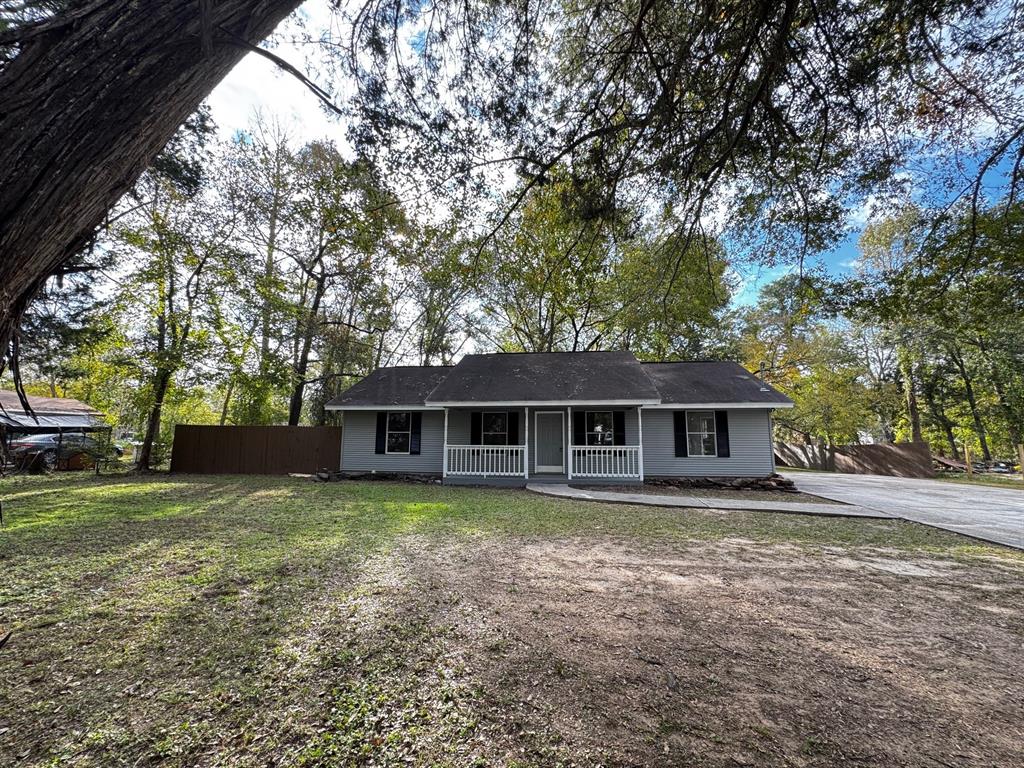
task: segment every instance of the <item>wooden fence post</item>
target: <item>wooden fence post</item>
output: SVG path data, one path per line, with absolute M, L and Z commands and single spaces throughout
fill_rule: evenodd
M 1022 480 L 1024 480 L 1024 443 L 1022 443 L 1017 446 L 1018 450 L 1018 454 L 1021 467 Z
M 964 451 L 966 470 L 968 476 L 971 477 L 973 476 L 973 469 L 971 461 L 969 445 L 965 439 L 964 446 Z

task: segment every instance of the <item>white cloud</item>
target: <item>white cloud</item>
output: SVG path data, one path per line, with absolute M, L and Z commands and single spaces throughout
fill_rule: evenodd
M 303 141 L 325 138 L 334 140 L 339 146 L 346 146 L 344 123 L 324 111 L 318 98 L 294 76 L 284 72 L 269 60 L 251 52 L 243 58 L 209 96 L 208 101 L 222 137 L 230 138 L 238 131 L 247 129 L 257 111 L 294 125 L 297 138 Z M 298 30 L 296 21 L 288 20 L 280 29 L 272 52 L 302 71 L 306 70 L 305 59 L 308 48 L 295 43 Z M 297 12 L 309 33 L 317 34 L 330 24 L 331 10 L 327 0 L 309 0 Z

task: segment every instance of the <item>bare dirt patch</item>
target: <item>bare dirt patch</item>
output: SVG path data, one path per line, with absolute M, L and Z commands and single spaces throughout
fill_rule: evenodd
M 864 556 L 810 555 L 795 548 L 754 546 L 740 540 L 694 546 L 641 545 L 611 540 L 489 543 L 472 554 L 445 548 L 404 549 L 408 569 L 455 608 L 445 616 L 464 639 L 467 672 L 487 694 L 489 724 L 511 741 L 534 740 L 538 755 L 548 749 L 572 763 L 620 765 L 875 765 L 1018 765 L 1024 762 L 1024 691 L 1019 684 L 1024 619 L 1018 573 L 1011 581 L 1000 569 L 967 568 L 951 560 L 922 558 L 920 563 L 870 553 Z

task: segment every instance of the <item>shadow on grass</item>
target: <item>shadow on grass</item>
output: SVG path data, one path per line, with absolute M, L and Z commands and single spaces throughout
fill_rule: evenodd
M 666 510 L 573 503 L 515 491 L 374 483 L 317 484 L 286 478 L 152 476 L 136 478 L 31 479 L 3 488 L 9 527 L 0 532 L 0 557 L 6 577 L 0 585 L 1 622 L 16 629 L 15 639 L 0 656 L 0 720 L 12 724 L 0 736 L 0 764 L 42 764 L 88 756 L 101 764 L 141 760 L 188 766 L 238 754 L 276 755 L 293 749 L 296 762 L 348 764 L 368 745 L 401 761 L 404 737 L 455 745 L 476 719 L 473 694 L 456 683 L 458 663 L 434 614 L 446 610 L 393 555 L 397 543 L 415 540 L 421 549 L 444 548 L 458 542 L 571 540 L 616 539 L 626 542 L 724 540 L 805 545 L 813 549 L 850 546 L 922 549 L 950 554 L 966 552 L 959 537 L 906 523 L 748 513 Z M 1003 550 L 968 545 L 989 554 Z

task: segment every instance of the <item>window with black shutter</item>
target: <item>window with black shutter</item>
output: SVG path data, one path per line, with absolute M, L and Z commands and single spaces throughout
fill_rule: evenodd
M 503 446 L 508 444 L 508 413 L 504 411 L 499 411 L 495 412 L 483 412 L 481 423 L 481 436 L 483 445 L 501 445 Z
M 385 452 L 389 454 L 409 454 L 411 446 L 412 420 L 412 412 L 406 411 L 402 412 L 387 412 L 387 430 L 385 448 Z
M 686 411 L 674 411 L 673 416 L 674 446 L 676 457 L 688 457 L 687 442 L 686 415 Z

